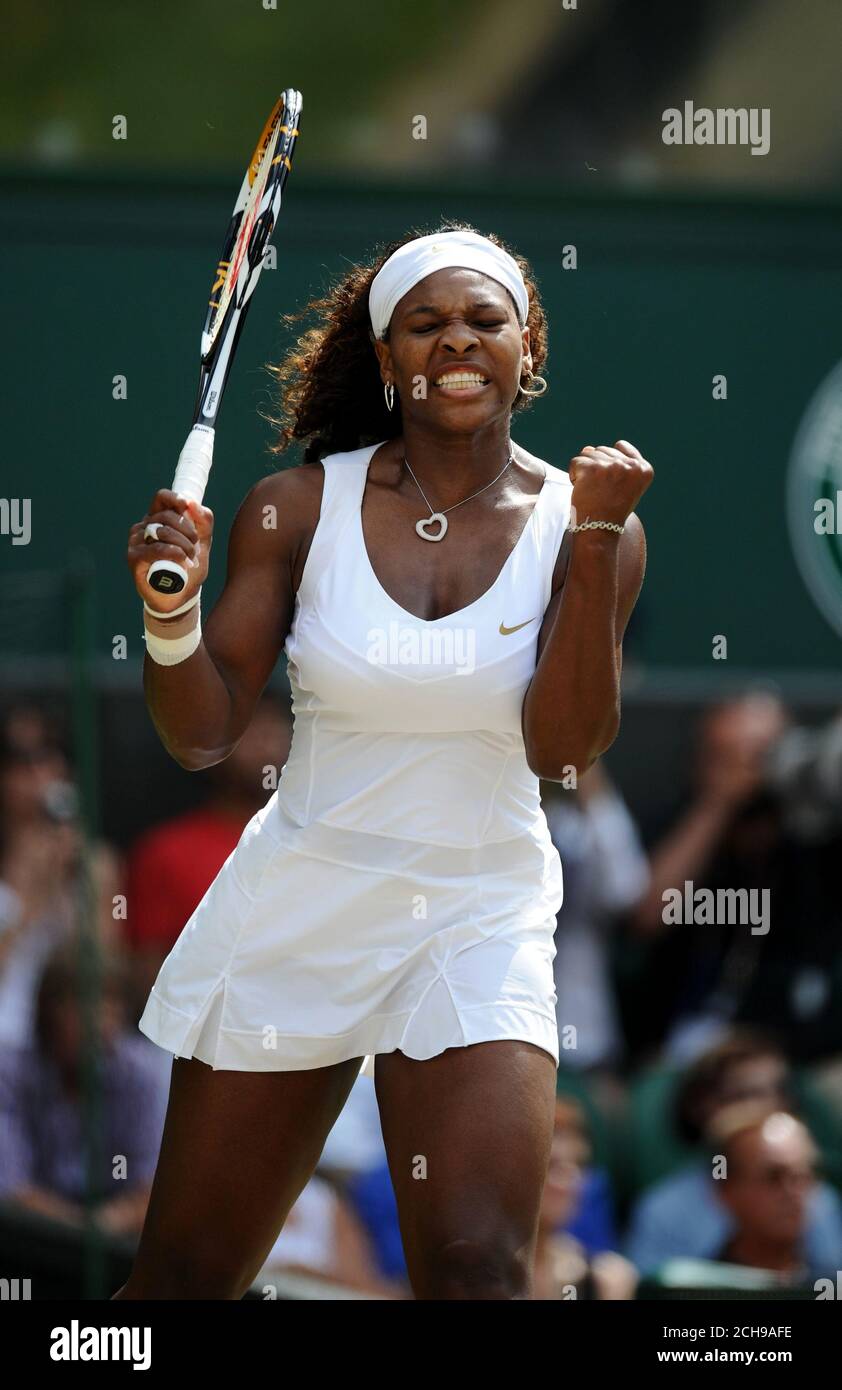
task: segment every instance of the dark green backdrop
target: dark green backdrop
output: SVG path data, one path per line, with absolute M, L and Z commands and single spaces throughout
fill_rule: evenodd
M 842 250 L 839 207 L 567 195 L 549 188 L 386 187 L 313 183 L 300 169 L 293 176 L 284 210 L 279 270 L 264 274 L 242 342 L 218 432 L 215 467 L 206 499 L 216 514 L 217 536 L 205 610 L 223 583 L 226 535 L 241 495 L 269 467 L 268 428 L 257 412 L 271 404 L 271 381 L 262 368 L 289 341 L 278 314 L 301 304 L 376 243 L 447 215 L 504 235 L 533 261 L 550 320 L 549 394 L 516 422 L 515 438 L 562 468 L 579 446 L 629 437 L 652 460 L 657 477 L 640 510 L 649 538 L 648 579 L 629 639 L 629 679 L 639 693 L 719 690 L 733 677 L 760 672 L 820 684 L 839 669 L 839 641 L 805 591 L 792 557 L 785 516 L 785 473 L 793 436 L 811 393 L 839 359 Z M 142 650 L 140 609 L 124 560 L 126 534 L 157 486 L 168 485 L 190 419 L 202 305 L 238 178 L 233 168 L 216 181 L 191 184 L 81 179 L 4 179 L 2 222 L 6 407 L 2 495 L 32 497 L 33 536 L 25 548 L 0 537 L 0 565 L 17 572 L 62 564 L 82 540 L 93 550 L 97 566 L 99 670 L 106 681 L 135 683 Z M 3 625 L 7 670 L 34 670 L 53 642 L 47 623 Z M 711 660 L 711 639 L 718 632 L 729 637 L 729 662 Z M 112 637 L 129 637 L 130 662 L 111 660 Z M 728 401 L 712 400 L 711 379 L 720 372 L 728 378 Z M 127 376 L 128 400 L 112 400 L 112 377 Z M 577 246 L 578 270 L 563 269 L 563 248 Z

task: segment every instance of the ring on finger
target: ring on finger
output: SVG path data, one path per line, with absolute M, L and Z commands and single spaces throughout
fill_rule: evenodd
M 143 534 L 144 542 L 148 544 L 156 542 L 158 538 L 158 533 L 163 525 L 160 523 L 150 523 L 146 525 Z

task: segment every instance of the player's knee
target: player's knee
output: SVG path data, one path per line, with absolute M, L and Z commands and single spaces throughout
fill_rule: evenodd
M 451 1240 L 439 1246 L 431 1259 L 429 1271 L 434 1297 L 448 1299 L 515 1299 L 527 1297 L 529 1280 L 527 1264 L 522 1252 L 502 1234 Z

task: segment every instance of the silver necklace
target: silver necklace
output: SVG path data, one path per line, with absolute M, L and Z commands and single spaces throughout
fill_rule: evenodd
M 433 509 L 405 456 L 403 460 L 430 511 L 430 517 L 416 522 L 415 528 L 418 535 L 425 540 L 436 542 L 442 540 L 448 529 L 448 524 L 445 513 L 452 510 L 477 496 L 498 481 L 513 462 L 513 454 L 511 452 L 507 462 L 495 478 L 472 494 L 442 511 L 437 511 Z M 428 534 L 427 528 L 436 523 L 440 524 L 440 529 L 437 534 Z

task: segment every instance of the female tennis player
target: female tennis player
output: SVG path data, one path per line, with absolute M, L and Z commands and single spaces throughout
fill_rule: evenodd
M 132 1275 L 116 1297 L 240 1299 L 261 1268 L 362 1067 L 371 1061 L 412 1289 L 418 1299 L 529 1299 L 540 1201 L 552 1142 L 558 1045 L 553 974 L 555 917 L 562 900 L 561 866 L 539 800 L 539 778 L 573 781 L 613 742 L 619 727 L 621 643 L 646 568 L 643 530 L 633 510 L 654 474 L 634 445 L 586 446 L 562 472 L 511 441 L 511 417 L 545 389 L 546 323 L 532 273 L 525 259 L 461 223 L 408 237 L 309 306 L 320 318 L 276 371 L 283 392 L 278 451 L 305 440 L 304 463 L 260 480 L 248 493 L 232 525 L 225 588 L 202 630 L 199 595 L 208 570 L 213 518 L 209 509 L 162 490 L 130 532 L 128 561 L 146 608 L 145 688 L 151 715 L 166 749 L 187 770 L 211 767 L 234 749 L 283 648 L 293 693 L 294 736 L 277 790 L 251 822 L 163 964 L 139 1026 L 174 1057 L 169 1108 L 149 1208 Z M 162 598 L 144 580 L 152 560 L 186 558 L 192 575 L 182 594 Z

